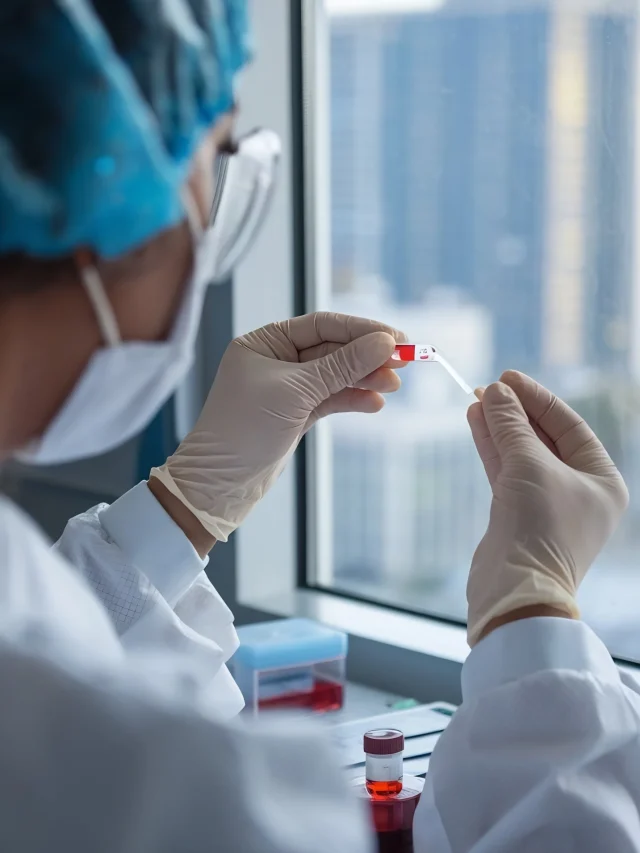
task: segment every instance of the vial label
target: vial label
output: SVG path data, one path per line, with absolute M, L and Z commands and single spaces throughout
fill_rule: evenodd
M 433 348 L 429 346 L 416 346 L 416 360 L 425 361 L 433 358 L 435 354 Z
M 395 781 L 399 779 L 403 776 L 403 752 L 390 755 L 366 755 L 366 779 L 369 781 Z

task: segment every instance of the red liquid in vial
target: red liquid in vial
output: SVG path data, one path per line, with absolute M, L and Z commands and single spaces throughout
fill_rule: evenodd
M 405 773 L 402 782 L 402 789 L 398 794 L 386 796 L 372 794 L 369 789 L 370 780 L 362 779 L 354 780 L 352 784 L 357 795 L 368 802 L 373 826 L 376 836 L 378 853 L 414 853 L 413 832 L 413 817 L 422 792 L 423 781 Z
M 401 778 L 400 780 L 390 781 L 376 781 L 366 780 L 366 787 L 369 793 L 373 797 L 385 797 L 394 796 L 398 794 L 402 791 L 403 785 Z
M 406 786 L 397 796 L 381 797 L 369 796 L 374 826 L 376 833 L 378 853 L 414 853 L 413 834 L 413 820 L 416 807 L 420 798 L 421 791 Z M 407 776 L 406 779 L 411 785 L 413 777 Z
M 259 704 L 259 710 L 265 710 L 295 708 L 309 709 L 315 712 L 327 712 L 341 709 L 343 705 L 343 685 L 338 683 L 320 680 L 315 680 L 313 688 L 309 691 L 293 692 L 269 699 L 261 700 Z

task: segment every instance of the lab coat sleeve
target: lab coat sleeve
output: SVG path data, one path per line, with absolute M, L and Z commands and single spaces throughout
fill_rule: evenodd
M 293 720 L 275 721 L 259 728 L 239 722 L 219 723 L 194 712 L 176 697 L 162 701 L 142 689 L 131 663 L 126 672 L 102 669 L 69 670 L 0 639 L 0 683 L 11 686 L 11 698 L 0 706 L 0 850 L 39 853 L 52 850 L 121 853 L 148 851 L 155 853 L 322 853 L 333 852 L 372 853 L 364 808 L 350 796 L 331 746 L 312 725 Z
M 203 697 L 209 696 L 212 710 L 225 717 L 233 716 L 242 709 L 243 699 L 225 664 L 239 646 L 232 614 L 205 574 L 208 559 L 202 561 L 188 539 L 142 482 L 111 505 L 100 505 L 70 520 L 54 549 L 67 559 L 88 584 L 107 610 L 126 652 L 137 653 L 151 649 L 155 655 L 162 652 L 188 657 L 193 666 L 207 676 L 201 687 Z
M 425 792 L 415 818 L 416 853 L 534 853 L 565 853 L 570 850 L 620 852 L 640 851 L 640 703 L 636 681 L 621 677 L 605 646 L 584 623 L 561 619 L 530 619 L 503 626 L 480 643 L 471 653 L 463 669 L 463 703 L 438 744 L 431 761 Z

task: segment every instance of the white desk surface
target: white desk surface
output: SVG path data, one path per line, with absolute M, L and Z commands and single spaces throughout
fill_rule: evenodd
M 332 727 L 338 747 L 344 756 L 344 762 L 351 776 L 362 776 L 364 767 L 359 764 L 365 760 L 362 748 L 362 736 L 365 731 L 376 727 L 378 717 L 382 727 L 396 727 L 406 734 L 404 771 L 419 776 L 427 773 L 431 753 L 441 733 L 447 726 L 454 707 L 445 703 L 433 703 L 429 705 L 407 705 L 404 698 L 350 683 L 347 690 L 345 705 L 341 711 L 325 715 L 322 719 Z M 442 707 L 449 714 L 434 712 L 434 707 Z

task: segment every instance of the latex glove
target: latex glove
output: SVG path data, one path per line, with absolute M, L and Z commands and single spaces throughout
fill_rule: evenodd
M 276 480 L 306 432 L 318 419 L 337 412 L 377 413 L 385 404 L 381 394 L 398 390 L 400 377 L 387 365 L 397 343 L 407 340 L 402 333 L 374 321 L 330 313 L 320 313 L 266 326 L 232 342 L 224 356 L 211 391 L 196 426 L 165 465 L 150 472 L 195 515 L 204 528 L 218 541 L 225 541 Z
M 629 502 L 626 485 L 600 441 L 579 415 L 551 393 L 526 375 L 510 371 L 486 390 L 483 400 L 469 409 L 469 421 L 477 449 L 483 461 L 493 494 L 489 527 L 473 558 L 467 590 L 469 608 L 468 643 L 473 646 L 493 619 L 521 608 L 546 605 L 577 619 L 579 614 L 574 596 L 591 565 L 616 528 Z

